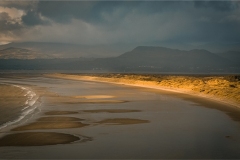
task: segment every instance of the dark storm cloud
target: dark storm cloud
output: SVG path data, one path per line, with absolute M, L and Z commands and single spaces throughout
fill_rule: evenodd
M 75 1 L 74 2 L 60 1 L 59 2 L 53 1 L 40 1 L 38 5 L 38 7 L 37 11 L 42 14 L 42 15 L 51 19 L 58 22 L 63 23 L 68 23 L 70 22 L 72 18 L 79 17 L 83 17 L 87 16 L 87 12 L 85 11 L 88 11 L 89 7 L 88 8 L 89 3 L 86 2 L 82 3 L 80 1 L 81 5 L 79 5 L 79 2 Z M 92 3 L 91 1 L 90 3 Z
M 102 14 L 112 15 L 116 10 L 120 10 L 119 14 L 116 20 L 120 20 L 125 17 L 128 13 L 135 12 L 142 14 L 154 14 L 165 11 L 169 11 L 181 9 L 185 4 L 188 4 L 192 2 L 165 1 L 109 1 L 70 1 L 72 2 L 64 1 L 39 1 L 37 12 L 41 13 L 42 15 L 60 23 L 69 23 L 72 18 L 79 19 L 83 20 L 87 22 L 94 23 L 106 22 L 106 20 Z
M 21 28 L 23 27 L 17 22 L 14 22 L 11 17 L 10 17 L 8 13 L 4 12 L 1 12 L 0 15 L 0 31 L 2 34 L 5 33 L 7 34 L 9 32 L 20 29 Z
M 85 20 L 83 21 L 94 23 L 104 22 L 105 20 L 102 14 L 104 13 L 108 14 L 112 14 L 115 10 L 120 9 L 118 8 L 123 9 L 122 14 L 122 16 L 127 15 L 128 11 L 132 9 L 140 3 L 141 2 L 132 2 L 110 1 L 105 1 L 101 2 L 91 1 L 90 2 L 84 1 L 71 1 L 70 3 L 67 1 L 40 1 L 38 5 L 38 9 L 37 11 L 43 15 L 55 21 L 62 23 L 69 23 L 73 18 L 78 19 Z
M 238 2 L 230 1 L 195 1 L 194 4 L 196 8 L 209 8 L 219 11 L 230 11 L 238 8 L 239 6 Z
M 24 24 L 29 26 L 40 25 L 48 24 L 49 23 L 41 19 L 40 14 L 34 11 L 27 11 L 26 15 L 23 15 L 22 17 L 22 21 Z
M 8 25 L 9 30 L 12 30 L 12 28 L 16 29 L 14 30 L 21 29 L 25 26 L 43 25 L 48 24 L 48 22 L 43 20 L 40 16 L 40 15 L 36 10 L 38 3 L 37 1 L 0 1 L 0 7 L 8 8 L 8 9 L 10 13 L 12 9 L 17 10 L 24 12 L 26 12 L 20 17 L 21 21 L 15 17 L 15 18 L 8 15 L 7 20 L 6 17 L 4 23 L 3 21 L 1 22 L 2 28 L 7 26 Z M 0 13 L 3 13 L 1 11 L 0 9 Z
M 12 8 L 16 8 L 24 12 L 18 20 L 18 21 L 9 15 L 11 14 L 2 13 L 0 32 L 15 30 L 19 28 L 19 32 L 26 32 L 28 34 L 19 38 L 41 41 L 66 42 L 94 44 L 101 43 L 107 44 L 112 43 L 116 44 L 121 43 L 131 43 L 135 45 L 142 45 L 147 44 L 151 45 L 152 42 L 157 42 L 160 44 L 164 42 L 185 43 L 220 42 L 240 42 L 240 6 L 238 1 L 38 1 L 21 1 L 14 3 L 11 1 L 8 3 L 0 1 L 0 6 Z

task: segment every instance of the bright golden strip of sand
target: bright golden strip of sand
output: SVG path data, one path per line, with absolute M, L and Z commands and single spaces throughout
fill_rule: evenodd
M 110 103 L 125 103 L 126 101 L 121 100 L 105 99 L 93 99 L 91 98 L 87 99 L 81 98 L 77 98 L 73 96 L 62 96 L 58 95 L 60 96 L 55 96 L 47 97 L 48 102 L 51 103 L 59 103 L 63 104 L 61 103 L 72 104 L 83 104 L 90 103 L 88 104 L 101 103 L 105 103 L 103 104 Z
M 74 96 L 72 97 L 77 98 L 90 99 L 103 99 L 114 98 L 114 96 L 108 95 L 87 95 L 85 96 Z

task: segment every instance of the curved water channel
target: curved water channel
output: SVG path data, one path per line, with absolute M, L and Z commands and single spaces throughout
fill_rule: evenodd
M 0 149 L 0 158 L 93 158 L 97 159 L 104 158 L 116 158 L 121 159 L 126 158 L 143 159 L 164 158 L 240 158 L 240 113 L 239 109 L 206 99 L 189 95 L 158 90 L 96 82 L 81 81 L 47 78 L 43 77 L 27 78 L 22 79 L 12 79 L 4 78 L 0 80 L 4 82 L 30 86 L 35 92 L 40 94 L 42 104 L 38 112 L 34 114 L 31 118 L 23 122 L 1 132 Z M 17 139 L 27 137 L 32 134 L 33 138 L 25 141 L 10 143 L 7 139 Z M 71 137 L 63 142 L 59 142 L 57 138 L 59 136 L 62 141 L 67 136 Z

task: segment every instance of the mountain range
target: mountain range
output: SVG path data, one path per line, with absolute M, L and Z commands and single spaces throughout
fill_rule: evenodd
M 147 46 L 139 46 L 130 51 L 115 57 L 101 58 L 91 58 L 87 57 L 73 58 L 57 58 L 48 54 L 41 54 L 37 52 L 30 49 L 16 48 L 12 47 L 0 50 L 0 70 L 13 69 L 36 70 L 68 70 L 91 71 L 95 71 L 126 72 L 175 72 L 198 73 L 208 73 L 212 72 L 217 73 L 240 73 L 240 66 L 239 62 L 240 58 L 240 53 L 232 51 L 221 53 L 213 53 L 206 50 L 200 49 L 196 49 L 187 51 L 183 50 L 173 49 L 163 47 Z
M 8 49 L 19 48 L 29 50 L 29 54 L 31 52 L 34 54 L 38 53 L 37 54 L 41 57 L 35 57 L 38 58 L 42 58 L 41 55 L 44 55 L 45 58 L 78 58 L 82 57 L 89 58 L 102 58 L 112 56 L 117 56 L 130 49 L 129 47 L 123 47 L 120 45 L 83 45 L 75 44 L 59 43 L 39 42 L 17 42 L 15 43 L 11 43 L 4 45 L 0 45 L 0 55 L 4 53 L 4 49 Z M 25 58 L 21 58 L 24 59 L 28 59 L 27 57 Z

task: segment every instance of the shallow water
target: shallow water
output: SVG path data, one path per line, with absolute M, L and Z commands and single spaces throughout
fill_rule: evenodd
M 58 95 L 50 97 L 46 94 L 41 96 L 42 103 L 41 108 L 41 112 L 36 114 L 30 119 L 20 125 L 13 126 L 12 130 L 20 126 L 26 126 L 21 132 L 25 133 L 34 132 L 50 132 L 67 134 L 80 137 L 81 140 L 65 144 L 38 146 L 25 145 L 25 147 L 0 147 L 0 158 L 93 158 L 97 159 L 102 158 L 134 158 L 138 159 L 142 158 L 146 159 L 159 158 L 240 158 L 240 122 L 239 124 L 240 111 L 229 106 L 205 99 L 182 94 L 156 90 L 103 83 L 55 79 L 40 77 L 35 78 L 17 79 L 2 79 L 2 81 L 23 84 L 38 87 L 46 87 L 47 90 Z M 37 129 L 26 129 L 27 125 L 31 125 L 36 127 L 36 123 L 41 123 Z M 74 123 L 80 123 L 87 125 L 83 127 L 69 127 Z M 3 136 L 18 133 L 10 130 L 0 135 L 4 138 Z M 75 103 L 64 103 L 73 100 L 73 97 L 80 97 L 79 99 L 74 99 Z M 96 102 L 103 99 L 105 103 L 91 103 L 92 100 Z M 96 99 L 85 99 L 81 97 L 92 96 Z M 58 124 L 59 127 L 50 127 L 53 122 Z M 109 95 L 107 96 L 100 96 L 99 100 L 96 95 Z M 70 117 L 78 118 L 73 122 Z M 113 103 L 113 102 L 123 101 L 123 103 Z M 67 118 L 56 118 L 56 116 L 61 117 Z M 45 117 L 45 121 L 40 120 Z M 44 123 L 48 124 L 47 128 Z

